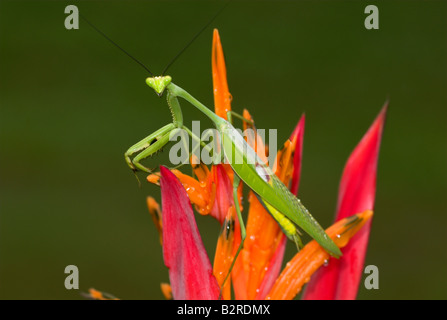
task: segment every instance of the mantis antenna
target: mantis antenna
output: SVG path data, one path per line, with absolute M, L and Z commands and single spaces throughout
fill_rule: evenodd
M 233 0 L 230 0 L 208 21 L 208 23 L 203 26 L 201 30 L 198 31 L 195 35 L 179 52 L 168 64 L 165 68 L 162 73 L 162 75 L 165 75 L 168 69 L 181 55 L 207 28 L 221 13 L 230 3 Z
M 201 30 L 199 30 L 191 40 L 179 51 L 163 70 L 162 75 L 164 75 L 168 69 L 186 50 L 190 46 L 207 28 L 221 13 L 229 4 L 233 0 L 229 0 L 208 22 L 208 23 L 203 26 Z M 116 47 L 128 56 L 138 64 L 144 69 L 152 76 L 155 76 L 149 69 L 149 68 L 123 48 L 114 41 L 103 32 L 86 18 L 80 14 L 78 15 L 97 32 Z
M 138 64 L 142 67 L 152 76 L 153 76 L 153 74 L 142 62 L 137 59 L 124 49 L 115 42 L 104 33 L 98 28 L 83 16 L 84 15 L 79 14 L 80 17 L 96 31 L 106 39 L 110 42 L 116 47 L 128 56 Z

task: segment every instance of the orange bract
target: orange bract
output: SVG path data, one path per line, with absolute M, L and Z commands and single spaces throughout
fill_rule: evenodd
M 93 300 L 119 300 L 119 299 L 110 295 L 111 294 L 104 293 L 95 289 L 91 288 L 90 287 L 88 295 L 87 293 L 84 295 Z
M 235 207 L 231 206 L 228 210 L 228 213 L 223 223 L 216 247 L 216 251 L 213 268 L 213 273 L 217 280 L 222 292 L 222 299 L 227 300 L 231 299 L 231 282 L 229 278 L 223 288 L 222 286 L 224 281 L 228 274 L 228 271 L 233 261 L 236 249 L 235 242 L 235 225 L 237 217 Z
M 159 205 L 154 198 L 153 198 L 149 196 L 147 198 L 147 204 L 150 215 L 151 214 L 154 224 L 156 226 L 158 233 L 159 231 L 159 238 L 161 246 L 162 244 L 162 227 L 161 210 Z
M 222 118 L 227 119 L 227 112 L 231 110 L 231 102 L 232 98 L 228 87 L 226 70 L 225 61 L 219 34 L 217 29 L 214 29 L 213 35 L 212 58 L 213 91 L 214 95 L 215 113 Z
M 170 285 L 171 284 L 165 283 L 161 283 L 160 286 L 160 288 L 163 294 L 167 300 L 172 300 L 172 289 Z
M 327 261 L 330 257 L 328 253 L 314 240 L 306 245 L 287 265 L 275 283 L 266 299 L 274 299 L 289 300 L 294 298 L 300 291 L 303 285 L 309 282 L 311 275 Z M 325 231 L 328 235 L 336 244 L 339 248 L 343 248 L 354 235 L 366 222 L 370 220 L 373 215 L 372 211 L 368 210 L 366 211 L 344 219 L 337 222 Z

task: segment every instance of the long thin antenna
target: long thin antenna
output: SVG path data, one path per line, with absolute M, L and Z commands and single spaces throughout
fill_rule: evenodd
M 134 57 L 120 46 L 115 42 L 111 39 L 99 29 L 83 16 L 84 15 L 79 14 L 80 17 L 96 31 L 106 39 L 123 52 L 142 67 L 152 76 L 153 76 L 153 73 L 140 61 Z
M 162 75 L 166 75 L 165 74 L 168 69 L 178 58 L 199 36 L 204 32 L 207 28 L 220 14 L 230 3 L 233 0 L 230 0 L 213 16 L 207 24 L 203 26 L 203 27 L 183 48 L 168 64 L 165 68 L 162 73 Z

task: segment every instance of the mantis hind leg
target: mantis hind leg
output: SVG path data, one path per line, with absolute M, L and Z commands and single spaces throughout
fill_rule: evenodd
M 238 189 L 240 181 L 239 175 L 238 177 L 237 174 L 234 174 L 233 181 L 233 195 L 234 203 L 240 225 L 241 235 L 241 241 L 237 250 L 234 257 L 228 272 L 222 284 L 221 288 L 223 288 L 231 273 L 236 261 L 239 254 L 243 247 L 244 241 L 246 237 L 246 230 L 240 209 L 239 201 L 238 196 Z
M 230 123 L 234 123 L 232 122 L 232 118 L 233 116 L 245 122 L 251 126 L 254 126 L 254 122 L 248 119 L 244 118 L 244 116 L 231 110 L 227 112 L 227 118 Z

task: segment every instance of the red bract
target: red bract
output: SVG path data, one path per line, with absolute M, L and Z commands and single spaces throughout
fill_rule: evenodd
M 161 179 L 160 178 L 163 214 L 162 213 L 163 236 L 163 252 L 165 265 L 169 268 L 169 275 L 173 297 L 178 300 L 193 299 L 199 300 L 212 299 L 217 299 L 219 295 L 219 287 L 213 273 L 212 268 L 200 236 L 195 220 L 190 201 L 182 185 L 171 171 L 164 167 L 160 167 Z
M 220 164 L 213 167 L 211 171 L 212 177 L 212 183 L 215 184 L 215 195 L 214 206 L 212 207 L 211 214 L 214 217 L 222 224 L 227 214 L 230 207 L 234 205 L 233 192 L 232 182 L 228 176 L 223 164 Z
M 382 134 L 385 121 L 387 108 L 386 104 L 370 128 L 350 156 L 344 169 L 339 189 L 337 212 L 335 220 L 336 222 L 353 214 L 367 210 L 373 210 L 375 197 L 377 165 Z M 351 240 L 347 246 L 342 250 L 343 256 L 339 260 L 331 258 L 328 266 L 319 270 L 312 278 L 304 295 L 304 299 L 323 299 L 352 300 L 356 298 L 359 285 L 362 274 L 371 225 L 371 219 Z
M 289 139 L 296 145 L 294 153 L 293 162 L 293 172 L 290 190 L 293 194 L 297 195 L 298 191 L 298 187 L 300 179 L 303 148 L 304 131 L 305 125 L 305 115 L 303 115 L 299 121 L 295 129 Z

